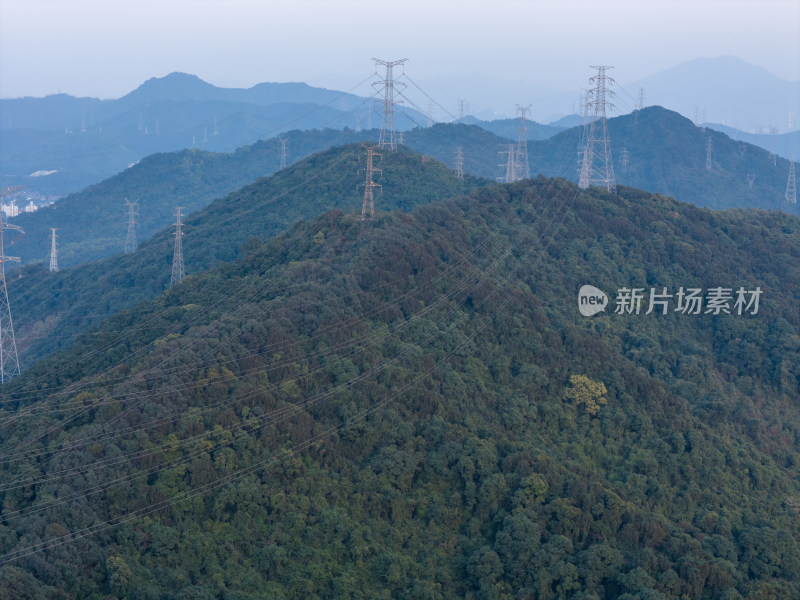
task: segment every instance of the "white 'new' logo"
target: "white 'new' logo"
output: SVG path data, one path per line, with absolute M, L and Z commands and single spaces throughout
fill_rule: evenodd
M 580 313 L 584 316 L 589 317 L 605 310 L 608 303 L 608 297 L 602 290 L 590 285 L 584 285 L 579 289 L 578 300 L 578 305 Z

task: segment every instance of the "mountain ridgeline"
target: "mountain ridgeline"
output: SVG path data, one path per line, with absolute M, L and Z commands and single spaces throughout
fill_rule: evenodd
M 262 83 L 247 89 L 218 88 L 192 75 L 173 73 L 161 78 L 152 78 L 122 98 L 111 100 L 76 98 L 62 94 L 40 98 L 0 99 L 0 186 L 23 184 L 33 191 L 48 195 L 65 195 L 107 178 L 151 154 L 195 148 L 207 151 L 225 152 L 294 130 L 359 128 L 361 124 L 372 128 L 372 91 L 366 98 L 343 92 L 312 87 L 302 83 Z M 408 130 L 425 119 L 411 108 L 397 115 L 397 126 Z M 56 171 L 46 176 L 31 175 L 42 171 Z
M 182 244 L 186 270 L 191 275 L 237 257 L 242 246 L 252 238 L 264 240 L 284 231 L 298 219 L 315 220 L 323 213 L 334 208 L 360 215 L 364 192 L 366 153 L 361 144 L 350 144 L 313 155 L 269 177 L 259 179 L 187 216 L 183 223 L 184 238 Z M 122 254 L 52 273 L 37 265 L 22 268 L 19 278 L 8 278 L 9 293 L 14 302 L 15 326 L 21 363 L 28 366 L 54 349 L 68 347 L 76 335 L 121 309 L 162 293 L 169 286 L 174 243 L 173 228 L 167 228 L 141 244 L 134 254 Z M 410 210 L 416 205 L 459 194 L 487 182 L 468 176 L 462 182 L 442 164 L 410 150 L 375 157 L 374 181 L 383 187 L 374 192 L 376 210 Z M 166 211 L 175 209 L 150 195 L 148 204 L 142 202 L 138 211 Z M 255 171 L 263 160 L 263 149 L 258 145 L 259 152 L 248 163 Z M 213 162 L 215 175 L 224 174 L 225 161 Z M 189 163 L 192 172 L 209 176 L 210 169 L 196 171 L 197 163 Z M 229 159 L 244 162 L 247 158 L 234 155 Z M 92 197 L 82 199 L 88 204 Z
M 622 186 L 616 195 L 544 177 L 508 185 L 488 185 L 452 200 L 431 202 L 363 222 L 353 205 L 298 223 L 264 242 L 249 241 L 235 260 L 190 277 L 163 295 L 115 315 L 65 351 L 39 362 L 2 389 L 0 584 L 12 597 L 209 598 L 515 598 L 536 599 L 792 598 L 800 595 L 800 463 L 797 459 L 800 307 L 800 220 L 782 213 L 745 210 L 712 211 Z M 319 192 L 312 178 L 340 159 L 355 168 L 358 148 L 344 148 L 296 165 L 284 174 L 254 184 L 228 199 L 245 218 L 262 237 L 280 228 L 270 210 L 284 192 L 296 207 Z M 758 310 L 687 314 L 674 309 L 616 313 L 615 291 L 627 287 L 678 293 L 679 288 L 762 290 Z M 610 294 L 611 305 L 589 319 L 578 312 L 578 289 L 587 282 Z M 227 247 L 211 247 L 192 261 L 235 257 Z M 419 157 L 399 155 L 387 160 L 419 162 Z M 209 227 L 194 216 L 186 229 Z
M 24 262 L 46 262 L 50 246 L 50 228 L 58 228 L 59 258 L 63 266 L 103 258 L 122 250 L 125 240 L 124 197 L 139 203 L 137 234 L 141 241 L 174 222 L 174 206 L 183 206 L 188 214 L 216 199 L 278 169 L 282 145 L 277 137 L 225 154 L 194 150 L 154 155 L 119 174 L 36 213 L 19 215 L 15 221 L 26 231 L 13 250 Z M 797 205 L 787 204 L 784 199 L 790 163 L 779 157 L 774 164 L 768 152 L 750 144 L 735 142 L 720 133 L 695 127 L 688 119 L 658 107 L 648 107 L 637 116 L 627 115 L 608 120 L 616 178 L 619 183 L 673 196 L 681 200 L 715 208 L 746 207 L 777 209 L 800 215 Z M 506 174 L 501 153 L 513 140 L 500 137 L 474 125 L 439 124 L 429 128 L 418 128 L 404 134 L 404 144 L 453 168 L 458 147 L 462 150 L 464 172 L 491 179 Z M 582 128 L 574 127 L 545 140 L 527 142 L 531 173 L 577 180 L 579 147 L 583 136 Z M 378 131 L 328 130 L 316 131 L 293 131 L 286 134 L 289 164 L 335 145 L 378 139 Z M 711 171 L 706 169 L 709 136 L 712 140 Z M 513 122 L 501 122 L 512 135 Z

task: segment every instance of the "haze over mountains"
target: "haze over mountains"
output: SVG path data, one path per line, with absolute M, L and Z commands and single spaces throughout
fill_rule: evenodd
M 48 195 L 66 195 L 115 174 L 149 154 L 194 147 L 214 151 L 227 151 L 295 129 L 341 128 L 367 129 L 381 125 L 373 91 L 366 82 L 356 91 L 364 96 L 311 87 L 301 83 L 263 83 L 248 89 L 219 88 L 190 75 L 175 73 L 161 78 L 152 78 L 119 100 L 101 100 L 60 95 L 43 98 L 0 99 L 0 186 L 26 185 L 30 191 Z M 617 90 L 616 102 L 619 113 L 630 112 L 636 105 L 639 86 L 644 86 L 648 105 L 658 104 L 678 111 L 692 119 L 705 113 L 707 120 L 759 131 L 776 126 L 780 135 L 788 125 L 788 116 L 800 103 L 800 82 L 787 82 L 742 61 L 728 58 L 693 61 Z M 533 121 L 530 125 L 530 139 L 541 139 L 576 121 L 546 126 L 536 121 L 575 111 L 576 93 L 547 98 L 535 95 L 511 100 L 504 110 L 513 114 L 513 100 L 522 105 L 533 104 Z M 428 98 L 417 98 L 418 111 L 406 99 L 398 97 L 405 104 L 397 110 L 396 125 L 400 131 L 427 125 Z M 789 139 L 746 139 L 754 143 L 767 142 L 770 149 L 788 158 L 798 142 L 796 136 Z M 516 137 L 513 121 L 480 122 L 469 120 L 499 135 Z M 447 115 L 435 105 L 435 120 L 451 120 L 455 107 Z M 735 117 L 734 110 L 749 116 Z
M 26 231 L 13 248 L 23 263 L 47 263 L 50 246 L 50 228 L 58 228 L 59 262 L 64 267 L 120 253 L 126 240 L 123 198 L 138 202 L 137 239 L 142 242 L 174 221 L 174 206 L 182 206 L 186 215 L 262 176 L 273 174 L 280 166 L 281 143 L 277 137 L 224 154 L 193 150 L 151 155 L 129 169 L 34 213 L 20 215 L 13 221 Z M 798 207 L 784 201 L 790 162 L 779 157 L 773 161 L 767 150 L 731 139 L 708 128 L 706 133 L 682 116 L 658 107 L 647 107 L 638 116 L 626 115 L 608 120 L 617 182 L 714 208 L 743 207 L 778 209 L 798 215 Z M 502 153 L 511 141 L 486 130 L 493 127 L 501 134 L 518 133 L 519 121 L 501 120 L 490 125 L 442 124 L 405 132 L 404 145 L 454 168 L 456 149 L 461 147 L 464 172 L 496 181 L 505 172 Z M 543 128 L 546 139 L 527 142 L 531 173 L 577 180 L 578 150 L 584 133 L 581 126 L 563 130 L 528 123 L 529 133 Z M 328 130 L 291 131 L 281 135 L 287 140 L 288 164 L 341 143 L 377 142 L 379 131 Z M 709 136 L 713 144 L 711 172 L 705 169 Z M 351 195 L 356 200 L 359 194 L 353 187 Z

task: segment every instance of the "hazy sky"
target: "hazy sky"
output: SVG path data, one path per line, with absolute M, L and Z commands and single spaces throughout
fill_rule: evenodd
M 409 58 L 405 72 L 419 83 L 437 81 L 459 95 L 461 86 L 468 95 L 468 81 L 478 75 L 557 90 L 577 90 L 591 75 L 589 65 L 615 65 L 614 77 L 623 84 L 694 58 L 735 55 L 789 80 L 800 80 L 800 3 L 796 0 L 631 0 L 625 1 L 421 0 L 327 0 L 0 0 L 0 97 L 37 96 L 59 93 L 117 99 L 149 78 L 177 71 L 192 73 L 219 87 L 249 87 L 262 81 L 301 81 L 337 89 L 349 89 L 373 72 L 372 56 L 390 60 Z

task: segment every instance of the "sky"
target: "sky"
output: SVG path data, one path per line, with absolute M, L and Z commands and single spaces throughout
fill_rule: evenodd
M 699 57 L 736 56 L 788 80 L 800 81 L 800 3 L 795 0 L 526 0 L 371 0 L 0 0 L 0 97 L 43 96 L 56 93 L 117 99 L 148 79 L 177 71 L 191 73 L 219 87 L 248 87 L 264 81 L 298 81 L 346 91 L 374 72 L 373 57 L 391 60 L 406 58 L 405 73 L 451 103 L 458 97 L 472 97 L 477 105 L 490 104 L 490 93 L 509 94 L 519 85 L 520 93 L 575 91 L 585 86 L 593 65 L 614 65 L 617 82 L 633 81 Z

